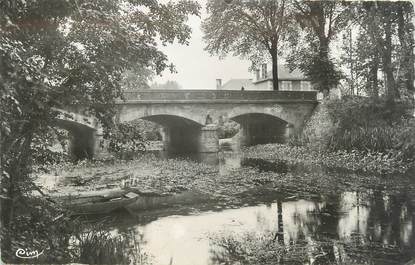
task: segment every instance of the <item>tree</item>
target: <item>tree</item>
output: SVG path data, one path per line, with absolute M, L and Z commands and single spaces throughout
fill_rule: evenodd
M 180 89 L 183 87 L 176 81 L 172 80 L 168 80 L 164 83 L 160 83 L 160 84 L 156 82 L 151 85 L 151 88 L 154 89 Z
M 415 45 L 414 36 L 414 27 L 413 23 L 414 9 L 412 2 L 398 2 L 394 3 L 397 7 L 398 32 L 398 36 L 400 44 L 400 52 L 402 60 L 399 62 L 399 66 L 402 68 L 401 75 L 401 81 L 407 92 L 414 93 L 415 91 L 414 87 L 415 73 L 415 60 L 414 49 Z
M 275 1 L 273 0 L 248 1 L 240 0 L 227 1 L 219 0 L 210 0 L 207 4 L 207 8 L 208 16 L 203 23 L 204 39 L 207 43 L 206 49 L 210 54 L 224 56 L 231 52 L 235 55 L 250 59 L 253 63 L 253 67 L 258 66 L 259 62 L 264 60 L 267 56 L 271 58 L 272 63 L 273 85 L 273 90 L 278 90 L 278 58 L 287 35 L 291 28 L 290 17 L 290 2 L 286 0 Z
M 413 53 L 413 27 L 412 23 L 413 9 L 411 3 L 407 2 L 374 2 L 372 3 L 366 3 L 362 4 L 362 9 L 374 19 L 378 23 L 369 28 L 367 32 L 372 38 L 381 61 L 382 70 L 385 78 L 385 93 L 389 102 L 393 102 L 397 98 L 401 96 L 397 85 L 402 82 L 407 90 L 413 91 L 413 67 L 414 62 Z M 395 40 L 397 36 L 399 44 Z M 362 20 L 366 23 L 371 23 L 364 20 Z
M 390 102 L 408 92 L 412 93 L 413 89 L 414 72 L 413 39 L 413 23 L 412 25 L 413 9 L 411 3 L 407 2 L 363 2 L 352 4 L 353 10 L 351 14 L 351 23 L 357 27 L 356 47 L 361 47 L 356 50 L 354 60 L 356 64 L 361 66 L 368 74 L 366 85 L 368 94 L 375 98 L 379 96 L 380 79 L 379 70 L 383 71 L 385 94 Z
M 294 1 L 294 5 L 296 9 L 295 17 L 300 29 L 304 33 L 294 31 L 291 33 L 295 36 L 290 37 L 291 44 L 293 51 L 288 57 L 287 60 L 292 68 L 298 68 L 309 77 L 316 88 L 321 91 L 327 96 L 330 89 L 338 85 L 341 75 L 330 56 L 330 44 L 338 32 L 343 29 L 347 21 L 345 4 L 334 1 Z
M 354 32 L 351 28 L 343 36 L 342 54 L 340 58 L 340 63 L 351 73 L 344 76 L 350 91 L 345 91 L 346 94 L 367 95 L 377 98 L 379 95 L 379 87 L 380 83 L 378 79 L 378 74 L 380 58 L 373 46 L 370 37 L 365 32 L 361 31 Z
M 138 65 L 151 68 L 158 74 L 168 66 L 166 55 L 159 50 L 156 40 L 160 40 L 163 45 L 177 41 L 186 44 L 191 32 L 190 27 L 185 23 L 189 14 L 198 15 L 199 4 L 186 0 L 161 4 L 155 1 L 133 0 L 129 1 L 113 0 L 96 1 L 92 0 L 16 0 L 0 2 L 0 93 L 2 190 L 1 195 L 1 218 L 3 231 L 2 238 L 2 255 L 10 255 L 11 245 L 16 243 L 18 235 L 10 231 L 18 209 L 24 207 L 36 210 L 30 200 L 32 191 L 38 189 L 29 177 L 34 154 L 33 138 L 40 138 L 55 126 L 55 119 L 59 113 L 57 109 L 76 104 L 84 106 L 86 111 L 99 119 L 108 133 L 112 126 L 115 102 L 122 94 L 120 83 L 121 73 Z
M 146 89 L 150 88 L 149 82 L 151 82 L 154 77 L 154 73 L 153 70 L 145 67 L 139 66 L 138 66 L 133 69 L 129 69 L 125 71 L 122 75 L 121 82 L 121 87 L 126 90 Z

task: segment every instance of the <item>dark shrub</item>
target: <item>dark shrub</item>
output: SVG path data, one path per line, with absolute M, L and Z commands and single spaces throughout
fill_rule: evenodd
M 395 154 L 400 151 L 400 148 L 411 149 L 410 139 L 404 140 L 404 136 L 400 136 L 404 130 L 405 134 L 411 134 L 410 127 L 412 123 L 404 121 L 409 117 L 409 105 L 402 103 L 389 104 L 384 98 L 375 99 L 364 97 L 349 96 L 341 99 L 331 100 L 325 103 L 329 114 L 335 125 L 335 129 L 330 138 L 326 147 L 330 150 L 358 150 L 366 152 L 371 151 L 386 153 L 393 151 Z M 405 155 L 401 155 L 406 158 L 412 156 L 405 150 Z
M 397 102 L 392 104 L 382 98 L 374 99 L 366 97 L 349 96 L 341 99 L 333 99 L 323 102 L 319 109 L 320 111 L 313 115 L 308 125 L 302 133 L 291 137 L 289 142 L 291 146 L 312 145 L 320 149 L 325 149 L 329 151 L 338 151 L 345 150 L 349 151 L 356 150 L 365 153 L 377 152 L 385 154 L 396 159 L 401 159 L 406 161 L 415 159 L 415 119 L 411 114 L 412 109 L 410 103 Z M 318 136 L 314 131 L 319 130 Z
M 240 126 L 239 125 L 239 124 L 233 121 L 228 121 L 221 124 L 218 127 L 217 133 L 218 131 L 218 138 L 220 139 L 231 138 L 236 135 L 239 131 Z
M 348 96 L 341 99 L 330 100 L 325 103 L 327 107 L 330 116 L 337 125 L 340 130 L 350 130 L 358 128 L 390 126 L 399 121 L 404 117 L 408 115 L 409 104 L 399 103 L 391 105 L 384 98 L 374 99 L 366 97 Z

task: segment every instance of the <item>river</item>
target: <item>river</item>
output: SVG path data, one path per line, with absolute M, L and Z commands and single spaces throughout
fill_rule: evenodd
M 245 249 L 267 241 L 286 247 L 284 254 L 285 264 L 326 264 L 348 261 L 352 264 L 403 264 L 415 256 L 415 199 L 412 179 L 409 185 L 400 185 L 398 180 L 396 186 L 378 186 L 371 189 L 350 187 L 345 189 L 316 193 L 299 190 L 295 186 L 282 190 L 268 189 L 264 185 L 244 195 L 242 201 L 217 204 L 211 201 L 186 205 L 178 205 L 169 208 L 142 212 L 114 213 L 115 232 L 120 233 L 127 230 L 131 232 L 135 242 L 149 255 L 154 264 L 206 265 L 211 264 L 239 264 L 232 244 L 238 242 Z M 215 155 L 197 156 L 191 158 L 202 162 L 217 165 L 219 169 L 219 174 L 226 174 L 235 168 L 256 167 L 263 171 L 281 172 L 293 170 L 280 163 L 272 163 L 258 159 L 242 159 L 239 153 L 226 152 L 219 156 Z M 293 247 L 301 245 L 304 256 L 291 263 Z M 335 176 L 347 178 L 349 173 L 340 173 Z M 294 174 L 307 174 L 300 169 L 296 169 Z M 331 174 L 322 170 L 322 174 Z M 259 238 L 260 242 L 254 242 Z

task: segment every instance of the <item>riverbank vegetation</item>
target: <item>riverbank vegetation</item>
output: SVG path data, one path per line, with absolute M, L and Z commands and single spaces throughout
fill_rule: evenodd
M 35 161 L 37 142 L 48 148 L 47 134 L 59 126 L 57 121 L 62 113 L 59 110 L 68 106 L 84 106 L 83 111 L 85 115 L 95 116 L 103 127 L 104 136 L 108 138 L 111 130 L 114 126 L 115 103 L 122 95 L 121 77 L 125 70 L 140 66 L 150 69 L 159 75 L 164 69 L 174 69 L 163 52 L 159 48 L 159 39 L 163 45 L 175 42 L 186 45 L 191 33 L 191 29 L 187 22 L 189 15 L 199 15 L 199 3 L 191 1 L 183 1 L 164 3 L 153 1 L 103 1 L 98 4 L 94 1 L 2 1 L 0 5 L 0 50 L 1 64 L 0 81 L 1 165 L 1 249 L 2 261 L 7 262 L 15 257 L 16 248 L 24 248 L 33 247 L 28 242 L 35 240 L 43 227 L 56 217 L 47 212 L 36 216 L 31 214 L 35 207 L 44 208 L 48 205 L 34 206 L 32 193 L 39 190 L 30 177 L 34 162 L 43 164 L 42 157 Z M 49 257 L 60 256 L 60 252 L 66 251 L 64 247 L 54 248 L 52 238 L 44 240 L 42 247 Z M 26 222 L 17 221 L 23 217 L 27 218 Z M 91 158 L 91 154 L 86 154 L 85 158 Z M 137 30 L 146 27 L 145 31 Z
M 413 116 L 414 106 L 411 101 L 407 102 L 396 102 L 391 105 L 385 98 L 376 99 L 370 98 L 349 98 L 347 97 L 341 100 L 335 100 L 327 102 L 327 107 L 334 126 L 334 130 L 331 136 L 328 140 L 326 148 L 331 151 L 344 150 L 350 151 L 355 150 L 362 152 L 373 152 L 382 153 L 405 162 L 411 162 L 415 161 L 415 117 Z
M 414 166 L 415 162 L 415 119 L 412 115 L 413 107 L 409 103 L 394 103 L 391 107 L 385 98 L 375 99 L 368 97 L 345 97 L 341 99 L 334 99 L 323 101 L 317 108 L 313 116 L 300 134 L 292 137 L 289 142 L 292 148 L 279 146 L 271 147 L 264 147 L 268 150 L 260 151 L 261 147 L 253 148 L 251 152 L 258 152 L 268 157 L 267 152 L 271 152 L 279 157 L 281 152 L 293 159 L 298 159 L 312 163 L 319 163 L 327 165 L 347 168 L 354 170 L 372 171 L 383 173 L 404 172 Z
M 302 2 L 294 2 L 237 4 L 230 2 L 213 1 L 208 3 L 208 18 L 203 22 L 204 37 L 207 43 L 206 50 L 212 54 L 221 56 L 231 53 L 250 59 L 253 63 L 252 68 L 256 69 L 265 62 L 272 62 L 272 75 L 275 81 L 278 76 L 278 57 L 284 57 L 291 69 L 300 69 L 311 82 L 314 89 L 323 92 L 324 100 L 301 135 L 294 136 L 290 141 L 291 146 L 302 146 L 301 152 L 310 152 L 304 160 L 314 157 L 323 164 L 336 164 L 340 167 L 369 171 L 386 172 L 400 172 L 415 162 L 415 123 L 413 115 L 414 109 L 414 76 L 413 33 L 413 7 L 411 2 L 326 2 L 322 1 Z M 340 55 L 336 59 L 332 49 L 336 40 Z M 285 147 L 277 146 L 269 152 L 287 151 Z M 274 82 L 273 89 L 278 91 L 278 82 Z M 240 21 L 241 13 L 248 21 Z M 276 21 L 271 27 L 266 21 Z M 262 9 L 272 11 L 270 12 L 255 12 Z M 300 151 L 293 148 L 292 153 Z
M 116 100 L 122 97 L 122 75 L 128 71 L 140 68 L 159 74 L 166 69 L 175 70 L 158 46 L 176 42 L 188 44 L 192 28 L 187 24 L 189 15 L 199 15 L 200 5 L 195 1 L 99 1 L 37 1 L 17 0 L 0 2 L 0 59 L 1 187 L 1 249 L 2 261 L 16 261 L 15 250 L 29 246 L 44 251 L 44 262 L 71 261 L 69 241 L 78 224 L 68 217 L 62 207 L 53 203 L 36 181 L 35 163 L 48 172 L 48 163 L 55 161 L 52 153 L 46 153 L 50 144 L 49 137 L 59 125 L 60 109 L 76 105 L 85 106 L 84 114 L 96 117 L 102 126 L 104 135 L 110 142 L 109 147 L 116 153 L 126 149 L 143 150 L 142 140 L 146 138 L 159 138 L 156 127 L 149 128 L 150 135 L 137 135 L 134 125 L 120 125 L 116 130 L 114 122 Z M 326 104 L 333 122 L 321 147 L 326 153 L 314 153 L 303 161 L 320 160 L 323 165 L 329 165 L 332 154 L 338 154 L 334 166 L 351 167 L 359 170 L 383 172 L 404 171 L 413 160 L 414 142 L 414 118 L 404 117 L 400 102 L 412 102 L 414 75 L 412 5 L 408 2 L 366 2 L 346 3 L 315 1 L 302 2 L 291 6 L 273 1 L 240 1 L 240 6 L 231 1 L 210 1 L 208 5 L 209 18 L 204 23 L 205 39 L 210 43 L 207 48 L 211 53 L 223 55 L 232 51 L 258 63 L 268 54 L 274 66 L 278 65 L 278 57 L 285 40 L 289 43 L 291 58 L 287 58 L 291 68 L 301 69 L 317 88 L 326 95 L 338 84 L 346 85 L 349 94 L 370 97 L 370 99 L 344 99 Z M 282 187 L 294 185 L 308 191 L 320 191 L 363 186 L 386 185 L 390 180 L 351 174 L 344 180 L 341 174 L 326 176 L 306 168 L 306 174 L 297 174 L 293 171 L 264 171 L 251 166 L 243 170 L 234 169 L 223 175 L 212 167 L 189 161 L 159 160 L 150 155 L 133 161 L 101 162 L 62 166 L 65 172 L 54 169 L 64 176 L 60 187 L 92 189 L 111 184 L 121 186 L 128 180 L 143 189 L 151 189 L 161 193 L 176 193 L 186 190 L 197 190 L 224 200 L 242 200 L 244 193 L 255 187 L 266 184 L 274 191 Z M 331 55 L 329 46 L 346 25 L 356 26 L 358 33 L 343 49 L 347 55 L 341 62 L 351 72 L 342 75 Z M 121 259 L 117 247 L 124 244 L 103 234 L 101 248 L 115 248 L 113 255 Z M 282 15 L 271 31 L 267 24 L 258 32 L 257 23 L 267 21 L 262 15 Z M 111 258 L 100 256 L 101 251 L 93 247 L 98 239 L 91 237 L 80 247 L 98 253 L 97 262 Z M 299 142 L 304 145 L 285 152 L 305 153 L 315 141 L 302 137 Z M 224 129 L 223 137 L 231 136 L 236 132 L 232 124 L 229 129 Z M 280 150 L 281 146 L 265 148 L 274 157 Z M 245 17 L 247 11 L 258 16 L 241 21 L 241 12 Z M 258 153 L 255 148 L 247 150 L 248 160 Z M 255 12 L 259 4 L 267 4 L 261 7 L 274 12 Z M 279 70 L 275 66 L 272 71 L 276 80 Z M 91 159 L 93 154 L 86 154 L 85 158 Z M 322 173 L 329 169 L 320 166 Z M 278 82 L 274 82 L 274 88 L 278 88 Z M 294 27 L 289 32 L 287 25 Z M 347 83 L 340 79 L 344 75 Z M 134 144 L 125 146 L 131 140 Z
M 283 160 L 293 164 L 316 165 L 322 165 L 331 168 L 346 169 L 344 170 L 386 174 L 397 173 L 405 173 L 415 165 L 412 163 L 404 162 L 399 158 L 386 154 L 374 152 L 361 152 L 356 150 L 348 151 L 345 150 L 331 151 L 322 150 L 307 146 L 293 146 L 277 144 L 269 144 L 265 145 L 259 145 L 251 147 L 245 149 L 244 153 L 248 157 L 265 159 L 271 161 L 278 161 Z
M 279 240 L 274 231 L 264 233 L 245 233 L 241 235 L 229 234 L 231 235 L 212 236 L 213 254 L 213 259 L 220 264 L 241 264 L 245 265 L 252 264 L 264 265 L 271 264 L 331 264 L 352 265 L 375 264 L 404 264 L 406 259 L 401 256 L 403 253 L 409 255 L 397 246 L 392 245 L 388 245 L 372 242 L 367 242 L 365 237 L 359 234 L 353 235 L 349 240 L 344 240 L 325 238 L 309 238 L 284 244 L 284 240 Z
M 177 194 L 188 191 L 206 195 L 212 200 L 217 200 L 225 202 L 230 201 L 236 202 L 242 198 L 244 193 L 248 193 L 260 186 L 276 190 L 293 188 L 304 191 L 304 194 L 333 192 L 334 191 L 363 188 L 368 189 L 379 186 L 396 186 L 399 181 L 395 178 L 383 178 L 375 174 L 363 174 L 322 165 L 318 161 L 311 163 L 315 158 L 311 157 L 303 161 L 301 155 L 305 150 L 297 149 L 295 155 L 288 146 L 280 146 L 281 150 L 275 150 L 275 145 L 264 145 L 263 153 L 255 152 L 251 149 L 245 150 L 242 157 L 231 157 L 227 159 L 240 159 L 240 163 L 220 169 L 217 165 L 208 165 L 189 160 L 179 159 L 162 159 L 150 154 L 143 155 L 134 160 L 125 161 L 119 160 L 109 161 L 81 162 L 77 164 L 58 165 L 50 167 L 48 172 L 49 176 L 59 176 L 53 187 L 44 187 L 44 192 L 57 198 L 61 196 L 93 193 L 100 190 L 105 191 L 118 190 L 133 191 L 139 194 L 152 194 L 156 196 L 165 196 Z M 270 157 L 265 154 L 273 154 L 274 150 L 293 160 L 283 160 L 276 156 Z M 402 176 L 399 180 L 400 184 L 411 186 L 409 178 Z M 225 152 L 219 156 L 226 156 Z M 44 173 L 39 172 L 38 176 Z

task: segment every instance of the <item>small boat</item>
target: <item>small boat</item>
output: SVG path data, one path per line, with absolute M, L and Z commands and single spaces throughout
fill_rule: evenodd
M 84 197 L 72 198 L 65 201 L 64 205 L 76 215 L 83 214 L 106 214 L 118 209 L 124 208 L 138 199 L 139 195 L 133 192 L 129 192 L 123 195 L 115 196 L 101 196 L 97 195 Z

